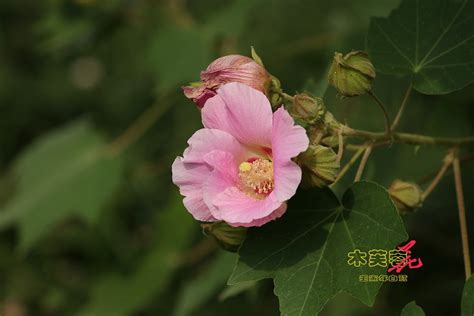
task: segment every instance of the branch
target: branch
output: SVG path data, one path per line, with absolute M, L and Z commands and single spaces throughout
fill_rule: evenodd
M 422 196 L 422 200 L 424 200 L 429 196 L 439 183 L 452 163 L 453 161 L 453 152 L 454 151 L 450 150 L 444 159 L 443 165 L 442 165 L 440 169 L 437 173 L 435 177 L 427 188 L 423 193 Z
M 361 178 L 366 164 L 371 153 L 373 148 L 372 144 L 368 144 L 370 145 L 367 145 L 362 158 L 355 177 L 354 182 L 360 181 Z
M 391 133 L 391 129 L 390 120 L 386 108 L 381 100 L 370 90 L 369 92 L 368 90 L 368 94 L 375 102 L 380 108 L 383 112 L 385 120 L 386 126 L 386 135 L 390 135 Z
M 466 214 L 463 193 L 461 174 L 460 163 L 459 159 L 456 153 L 453 163 L 454 176 L 457 201 L 458 208 L 459 214 L 460 225 L 462 244 L 464 263 L 465 270 L 466 280 L 471 276 L 471 267 L 469 250 L 468 237 L 466 218 Z
M 337 158 L 337 162 L 340 163 L 342 159 L 344 148 L 344 139 L 341 132 L 339 130 L 338 135 L 338 147 Z
M 395 118 L 390 127 L 391 132 L 395 131 L 395 130 L 399 123 L 403 114 L 412 90 L 412 83 L 410 83 L 410 84 L 408 87 L 402 102 L 398 111 Z
M 293 103 L 294 99 L 294 97 L 286 93 L 282 92 L 279 93 L 282 98 L 285 101 L 289 101 L 287 102 Z
M 187 250 L 182 253 L 177 254 L 173 259 L 176 260 L 172 263 L 179 267 L 188 266 L 193 266 L 200 262 L 207 257 L 213 253 L 218 250 L 217 243 L 211 239 L 207 238 L 203 238 L 200 242 L 190 249 Z
M 349 162 L 341 169 L 335 180 L 330 186 L 333 187 L 337 184 L 348 171 L 350 168 L 364 152 L 366 148 L 365 146 L 362 146 L 358 148 L 356 152 L 351 158 Z
M 430 179 L 434 179 L 436 177 L 440 170 L 438 169 L 420 178 L 415 182 L 421 185 L 427 183 Z M 472 154 L 467 154 L 461 157 L 459 157 L 460 162 L 465 164 L 468 163 L 472 163 L 474 160 L 474 154 L 470 153 Z M 444 173 L 443 177 L 450 174 L 451 169 L 449 169 Z M 354 145 L 350 148 L 358 148 L 362 145 Z M 349 146 L 350 145 L 346 146 L 349 147 Z
M 344 136 L 361 138 L 375 142 L 388 141 L 394 140 L 392 142 L 416 145 L 431 145 L 454 146 L 458 146 L 465 145 L 474 144 L 474 136 L 464 137 L 459 138 L 441 137 L 435 137 L 417 134 L 403 133 L 395 133 L 388 135 L 385 133 L 380 133 L 354 129 L 344 125 L 341 127 L 341 131 Z
M 125 131 L 109 144 L 107 145 L 106 150 L 107 153 L 113 156 L 117 155 L 121 153 L 145 134 L 162 115 L 166 113 L 171 106 L 171 102 L 163 102 L 163 99 L 160 99 L 140 114 L 140 116 L 133 121 Z

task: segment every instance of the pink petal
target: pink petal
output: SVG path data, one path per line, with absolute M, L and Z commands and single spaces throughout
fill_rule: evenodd
M 301 168 L 297 164 L 290 160 L 285 162 L 275 161 L 273 166 L 274 168 L 274 188 L 272 193 L 276 200 L 284 202 L 288 200 L 295 194 L 300 182 L 301 182 L 302 174 Z
M 202 221 L 215 221 L 214 217 L 211 214 L 208 207 L 204 202 L 202 196 L 203 195 L 202 190 L 203 183 L 211 173 L 211 169 L 205 164 L 185 163 L 181 157 L 177 157 L 172 166 L 172 177 L 173 183 L 179 187 L 181 195 L 185 196 L 183 203 L 188 211 L 192 214 L 195 219 Z
M 240 83 L 233 82 L 224 85 L 217 91 L 217 95 L 207 100 L 206 105 L 203 109 L 202 114 L 203 123 L 205 127 L 223 130 L 235 137 L 238 141 L 247 146 L 270 147 L 272 140 L 272 117 L 273 115 L 269 101 L 263 93 L 259 91 Z
M 269 215 L 263 218 L 259 219 L 257 219 L 249 223 L 230 223 L 231 226 L 237 227 L 241 226 L 246 227 L 259 227 L 282 216 L 286 211 L 287 209 L 287 203 L 282 203 L 281 206 Z
M 184 163 L 182 157 L 177 157 L 172 165 L 172 177 L 173 183 L 179 187 L 181 195 L 186 195 L 192 193 L 197 190 L 200 190 L 204 181 L 211 173 L 212 169 L 205 164 L 193 163 Z
M 200 74 L 201 80 L 211 80 L 215 78 L 218 74 L 224 71 L 238 70 L 240 66 L 254 61 L 248 57 L 240 55 L 226 55 L 228 56 L 223 56 L 219 58 L 214 61 Z
M 205 85 L 213 88 L 231 82 L 238 82 L 249 86 L 265 93 L 271 78 L 266 69 L 249 57 L 238 55 L 227 55 L 229 56 L 224 56 L 216 60 L 209 65 L 206 70 L 201 72 L 201 79 Z
M 210 210 L 214 217 L 221 219 L 230 224 L 235 223 L 243 224 L 252 222 L 255 220 L 267 217 L 281 206 L 282 202 L 276 201 L 271 194 L 264 199 L 260 200 L 254 198 L 247 195 L 234 186 L 227 187 L 227 188 L 219 194 L 213 198 L 211 202 L 213 206 Z
M 213 203 L 214 198 L 228 188 L 235 186 L 235 183 L 230 181 L 227 177 L 223 177 L 218 171 L 214 171 L 206 180 L 203 185 L 203 191 L 202 189 L 203 196 L 203 200 L 213 217 L 219 220 L 223 220 L 218 209 Z
M 294 121 L 287 111 L 281 106 L 274 114 L 273 118 L 272 139 L 272 143 L 273 161 L 286 161 L 307 150 L 309 144 L 309 140 L 304 129 L 300 126 L 295 125 Z
M 242 159 L 246 153 L 246 149 L 231 135 L 224 131 L 216 129 L 200 129 L 192 135 L 188 141 L 189 147 L 184 152 L 183 156 L 186 163 L 205 163 L 204 159 L 205 155 L 214 150 L 218 150 L 231 153 L 238 161 Z
M 234 157 L 228 153 L 220 151 L 213 151 L 206 155 L 205 159 L 207 163 L 215 168 L 203 184 L 203 197 L 204 201 L 212 213 L 215 212 L 217 220 L 221 220 L 218 211 L 212 202 L 213 198 L 225 190 L 229 187 L 236 186 L 239 180 L 238 177 L 237 165 Z
M 212 89 L 208 89 L 205 85 L 194 87 L 196 86 L 186 86 L 182 87 L 182 89 L 186 97 L 196 103 L 197 106 L 201 108 L 203 107 L 208 99 L 216 95 L 216 93 Z
M 209 210 L 202 197 L 202 193 L 198 194 L 195 194 L 187 196 L 183 199 L 183 203 L 185 207 L 194 218 L 199 221 L 208 222 L 212 222 L 217 220 L 212 216 Z
M 214 150 L 204 156 L 205 162 L 229 182 L 236 183 L 239 181 L 237 167 L 237 163 L 234 157 L 231 153 L 219 150 Z
M 194 99 L 199 97 L 204 93 L 205 87 L 206 86 L 200 85 L 198 86 L 183 86 L 181 87 L 184 94 L 188 99 Z

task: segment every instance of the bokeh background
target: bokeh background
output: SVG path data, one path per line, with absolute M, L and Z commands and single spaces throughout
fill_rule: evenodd
M 48 315 L 105 316 L 152 315 L 278 315 L 278 303 L 270 280 L 227 287 L 226 282 L 236 259 L 235 255 L 219 250 L 211 240 L 203 236 L 199 226 L 184 209 L 177 189 L 171 182 L 170 166 L 174 158 L 182 153 L 188 137 L 201 126 L 199 110 L 182 95 L 180 86 L 199 79 L 199 72 L 217 57 L 232 53 L 250 55 L 250 46 L 254 46 L 270 72 L 280 79 L 286 92 L 307 91 L 325 98 L 327 106 L 339 120 L 359 129 L 382 130 L 384 122 L 378 108 L 367 98 L 341 99 L 326 84 L 328 66 L 335 51 L 346 52 L 365 48 L 365 36 L 370 16 L 385 16 L 399 4 L 397 0 L 334 1 L 310 0 L 161 0 L 51 0 L 47 1 L 1 0 L 0 5 L 0 312 L 1 316 Z M 408 271 L 409 283 L 384 284 L 372 309 L 346 295 L 340 294 L 326 306 L 322 315 L 398 315 L 405 304 L 414 299 L 430 315 L 459 315 L 459 303 L 464 280 L 461 245 L 452 174 L 448 174 L 419 212 L 405 216 L 408 232 L 418 242 L 414 249 L 425 265 L 421 270 Z M 472 86 L 446 96 L 424 96 L 414 92 L 400 127 L 404 131 L 447 136 L 473 135 L 474 131 L 474 92 Z M 446 148 L 392 145 L 388 148 L 374 150 L 364 177 L 387 186 L 397 177 L 426 184 L 440 166 Z M 387 77 L 379 73 L 374 90 L 385 101 L 393 118 L 408 84 L 408 78 Z M 474 183 L 472 159 L 466 159 L 462 166 L 472 253 L 474 242 Z M 350 174 L 336 188 L 339 192 L 349 185 L 354 175 Z

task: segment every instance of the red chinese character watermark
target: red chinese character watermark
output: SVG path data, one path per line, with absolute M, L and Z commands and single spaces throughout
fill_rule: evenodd
M 410 250 L 416 243 L 415 239 L 408 242 L 408 243 L 403 246 L 398 247 L 399 250 L 404 252 L 406 253 L 406 257 L 395 265 L 391 267 L 387 270 L 387 272 L 391 272 L 395 270 L 399 274 L 407 265 L 409 269 L 417 269 L 423 266 L 423 264 L 420 258 L 411 258 L 411 255 L 412 251 Z

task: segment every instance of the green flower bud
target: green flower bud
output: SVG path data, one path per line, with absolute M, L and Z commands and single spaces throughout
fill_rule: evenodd
M 331 112 L 327 111 L 326 111 L 324 115 L 323 121 L 328 129 L 331 130 L 339 129 L 341 124 L 336 120 Z
M 298 94 L 294 96 L 293 104 L 290 110 L 290 115 L 295 119 L 302 122 L 307 124 L 312 125 L 316 122 L 316 120 L 323 117 L 325 113 L 325 107 L 322 98 L 314 98 L 306 94 Z
M 395 179 L 392 183 L 388 189 L 388 192 L 400 212 L 403 213 L 412 212 L 418 208 L 422 206 L 422 191 L 418 185 L 414 183 L 402 181 L 403 180 Z
M 280 93 L 282 92 L 281 85 L 279 79 L 271 75 L 270 74 L 269 94 L 268 92 L 270 102 L 272 106 L 274 109 L 282 105 L 283 104 L 283 100 Z
M 339 138 L 336 132 L 340 127 L 340 123 L 335 119 L 331 112 L 324 110 L 323 115 L 318 118 L 314 123 L 307 128 L 308 135 L 312 144 L 317 145 L 319 144 L 334 148 L 339 145 Z
M 270 74 L 270 79 L 266 87 L 267 91 L 268 91 L 267 95 L 273 108 L 275 109 L 283 104 L 283 100 L 280 93 L 282 92 L 281 88 L 281 84 L 278 78 L 277 78 Z M 253 60 L 259 65 L 264 68 L 264 64 L 261 58 L 257 53 L 253 46 L 251 46 L 251 55 Z
M 375 70 L 373 65 L 369 59 L 367 53 L 360 51 L 354 51 L 344 55 L 335 52 L 335 54 L 329 75 L 329 83 L 336 88 L 341 95 L 349 97 L 361 95 L 371 90 L 371 85 L 376 76 Z
M 328 185 L 335 181 L 340 168 L 340 163 L 338 162 L 337 155 L 332 148 L 327 147 L 320 145 L 310 145 L 307 151 L 306 151 L 299 156 L 297 160 L 303 166 L 303 179 L 306 184 L 312 186 L 323 187 Z
M 321 139 L 320 143 L 328 147 L 335 148 L 339 146 L 339 139 L 338 135 L 334 134 L 329 135 Z
M 222 221 L 218 222 L 206 223 L 200 225 L 202 226 L 203 232 L 206 236 L 210 236 L 224 249 L 231 252 L 236 252 L 244 240 L 246 235 L 247 229 L 246 227 L 233 227 Z

